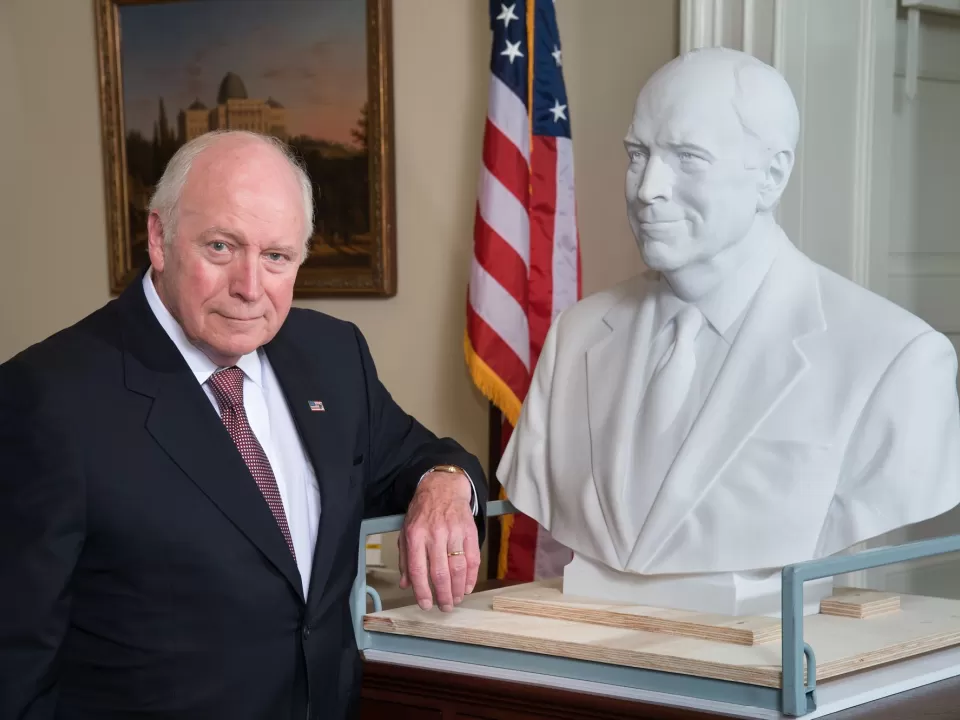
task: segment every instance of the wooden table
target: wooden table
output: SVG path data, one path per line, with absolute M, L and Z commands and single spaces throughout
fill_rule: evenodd
M 362 690 L 361 720 L 622 720 L 719 720 L 717 715 L 535 685 L 376 662 L 366 662 Z M 830 715 L 831 720 L 960 720 L 960 677 L 956 677 Z M 412 591 L 400 591 L 396 586 L 399 573 L 380 571 L 379 575 L 370 574 L 367 581 L 381 592 L 385 609 L 414 603 Z M 475 593 L 515 583 L 495 580 L 480 580 Z
M 367 662 L 362 689 L 361 720 L 626 720 L 719 720 L 717 715 L 536 686 L 374 662 Z M 947 720 L 960 717 L 960 678 L 953 678 L 830 715 L 831 720 Z

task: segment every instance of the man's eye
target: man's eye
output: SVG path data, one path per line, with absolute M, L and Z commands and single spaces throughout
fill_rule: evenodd
M 225 251 L 227 249 L 227 245 L 223 242 L 219 241 L 214 241 L 211 245 L 211 247 L 214 251 L 219 252 Z
M 268 253 L 268 258 L 272 261 L 278 262 L 287 258 L 281 253 Z

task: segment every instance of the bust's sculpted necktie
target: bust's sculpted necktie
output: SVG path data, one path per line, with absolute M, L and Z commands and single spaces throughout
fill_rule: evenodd
M 659 435 L 664 432 L 672 425 L 689 393 L 696 368 L 695 341 L 703 322 L 703 316 L 695 305 L 687 305 L 674 317 L 675 331 L 674 341 L 667 349 L 652 375 L 643 404 L 644 430 Z
M 690 410 L 683 407 L 688 402 L 697 364 L 695 351 L 697 336 L 702 326 L 703 316 L 695 306 L 687 305 L 661 331 L 666 333 L 673 329 L 673 336 L 650 377 L 637 417 L 631 472 L 624 485 L 624 498 L 629 508 L 634 533 L 640 532 L 655 502 L 665 478 L 682 443 Z M 677 425 L 681 416 L 685 421 Z

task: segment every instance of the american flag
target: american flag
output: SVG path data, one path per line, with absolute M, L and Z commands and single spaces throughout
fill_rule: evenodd
M 474 246 L 467 303 L 466 360 L 475 384 L 504 414 L 502 448 L 516 422 L 548 329 L 556 315 L 581 297 L 581 270 L 576 211 L 570 116 L 562 71 L 562 51 L 553 0 L 495 0 L 490 3 L 492 41 L 490 86 L 474 234 Z M 525 580 L 558 575 L 571 555 L 530 518 L 520 514 L 504 520 L 497 576 Z

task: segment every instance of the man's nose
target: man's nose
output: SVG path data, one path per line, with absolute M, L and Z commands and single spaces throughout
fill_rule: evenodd
M 652 155 L 644 168 L 642 180 L 637 192 L 638 199 L 645 204 L 652 204 L 658 200 L 669 200 L 671 196 L 672 177 L 673 173 L 672 169 L 657 156 Z
M 258 256 L 254 254 L 245 253 L 237 259 L 233 268 L 233 275 L 231 279 L 231 286 L 232 294 L 249 302 L 257 300 L 262 292 L 262 284 L 260 276 L 261 266 Z

